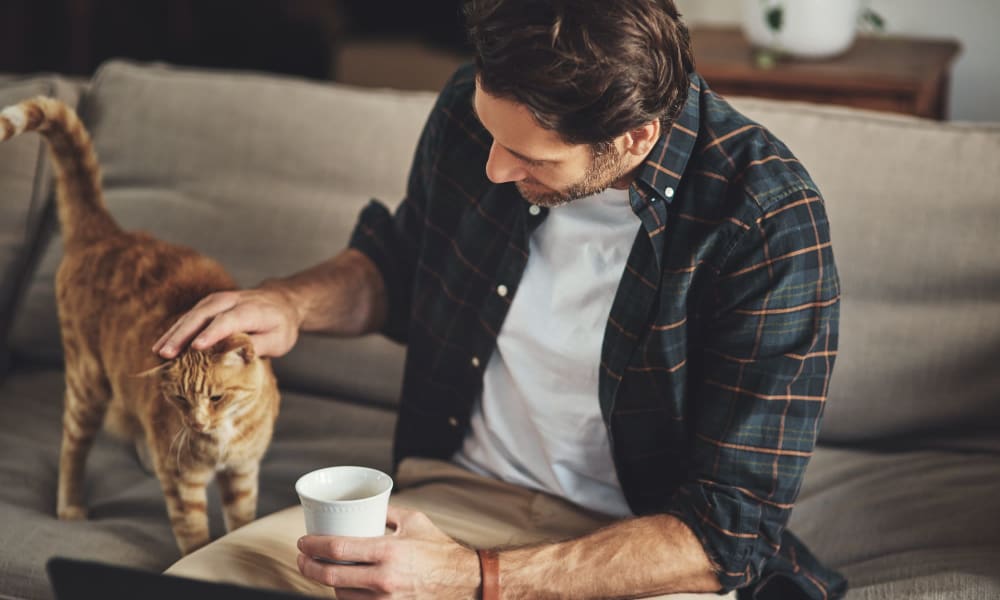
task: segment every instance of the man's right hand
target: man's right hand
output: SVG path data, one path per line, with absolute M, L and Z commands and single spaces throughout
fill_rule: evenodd
M 295 345 L 302 319 L 290 294 L 276 287 L 265 287 L 255 289 L 215 293 L 208 295 L 190 310 L 179 318 L 173 325 L 153 346 L 152 351 L 166 359 L 174 359 L 189 343 L 195 350 L 204 350 L 230 335 L 237 333 L 248 333 L 253 341 L 255 352 L 260 356 L 278 357 L 285 354 Z

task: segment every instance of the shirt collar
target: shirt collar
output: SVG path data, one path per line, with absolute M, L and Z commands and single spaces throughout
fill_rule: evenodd
M 662 265 L 663 232 L 666 226 L 667 214 L 666 208 L 676 195 L 682 177 L 695 146 L 700 126 L 700 98 L 704 82 L 697 74 L 691 73 L 687 99 L 678 116 L 668 130 L 664 131 L 639 169 L 638 175 L 630 188 L 630 201 L 633 211 L 640 219 L 654 247 L 658 263 Z
M 637 179 L 649 187 L 651 191 L 669 203 L 672 199 L 695 145 L 700 125 L 700 95 L 703 82 L 698 75 L 692 74 L 687 99 L 679 115 L 669 129 L 664 132 L 657 141 L 641 167 Z

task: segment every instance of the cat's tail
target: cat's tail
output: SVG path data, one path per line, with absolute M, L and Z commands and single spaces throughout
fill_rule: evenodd
M 37 97 L 0 110 L 0 142 L 26 132 L 36 131 L 46 138 L 55 167 L 57 182 L 57 207 L 64 243 L 69 245 L 104 239 L 121 231 L 107 210 L 103 197 L 100 168 L 91 138 L 75 111 L 63 102 L 45 97 Z

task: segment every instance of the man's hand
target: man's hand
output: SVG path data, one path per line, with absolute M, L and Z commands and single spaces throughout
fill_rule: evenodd
M 167 359 L 175 358 L 189 342 L 194 349 L 201 350 L 209 348 L 219 341 L 235 333 L 248 333 L 259 356 L 280 356 L 287 353 L 294 345 L 297 340 L 301 317 L 290 295 L 278 289 L 265 286 L 260 289 L 215 293 L 204 298 L 193 308 L 178 319 L 174 324 L 153 346 L 153 352 Z
M 337 600 L 351 600 L 357 598 L 410 598 L 467 599 L 477 597 L 480 581 L 478 558 L 475 551 L 461 545 L 442 532 L 422 513 L 389 505 L 387 520 L 394 532 L 383 537 L 361 538 L 326 536 L 305 536 L 299 540 L 298 567 L 304 576 L 336 589 Z M 316 560 L 312 557 L 361 563 L 356 565 L 337 565 Z
M 356 336 L 379 330 L 387 318 L 388 298 L 382 275 L 374 263 L 362 252 L 349 248 L 331 259 L 288 277 L 266 281 L 256 289 L 211 294 L 182 316 L 153 346 L 153 352 L 168 360 L 175 357 L 190 343 L 196 350 L 204 350 L 233 333 L 249 333 L 257 355 L 275 357 L 286 354 L 295 344 L 300 330 L 343 336 Z

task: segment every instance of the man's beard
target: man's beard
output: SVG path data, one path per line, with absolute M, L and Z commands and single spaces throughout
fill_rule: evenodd
M 516 182 L 517 189 L 526 200 L 534 204 L 548 208 L 553 208 L 567 204 L 574 200 L 602 192 L 610 187 L 616 181 L 624 176 L 626 169 L 625 158 L 612 146 L 604 151 L 595 152 L 592 164 L 579 182 L 571 185 L 562 192 L 549 189 L 542 191 L 533 191 L 522 182 Z

